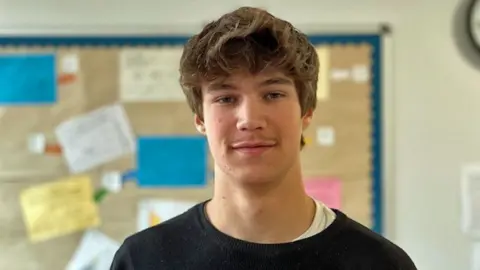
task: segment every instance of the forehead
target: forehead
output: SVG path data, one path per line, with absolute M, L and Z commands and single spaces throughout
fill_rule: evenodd
M 293 79 L 287 76 L 283 72 L 277 71 L 264 71 L 257 74 L 252 74 L 248 72 L 235 72 L 228 76 L 220 77 L 202 84 L 202 89 L 209 91 L 212 91 L 220 89 L 233 88 L 241 88 L 242 86 L 249 87 L 253 86 L 258 87 L 273 85 L 279 85 L 294 86 L 294 82 Z

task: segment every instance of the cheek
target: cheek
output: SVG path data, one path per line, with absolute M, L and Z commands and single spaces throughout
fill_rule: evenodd
M 209 116 L 209 117 L 205 119 L 206 133 L 207 137 L 213 138 L 215 143 L 217 142 L 221 143 L 222 139 L 225 135 L 226 131 L 226 121 L 225 116 L 219 113 L 216 113 L 212 112 Z

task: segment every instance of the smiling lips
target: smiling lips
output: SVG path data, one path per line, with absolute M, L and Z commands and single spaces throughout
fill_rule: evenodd
M 235 143 L 231 146 L 233 150 L 234 150 L 241 153 L 251 155 L 259 155 L 270 149 L 274 146 L 276 145 L 276 143 L 272 141 L 244 141 Z

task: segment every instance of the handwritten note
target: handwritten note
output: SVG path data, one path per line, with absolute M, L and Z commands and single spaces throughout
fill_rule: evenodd
M 63 149 L 64 156 L 72 173 L 76 173 L 83 172 L 113 160 L 131 152 L 135 151 L 135 140 L 125 112 L 121 105 L 116 104 L 98 109 L 87 114 L 76 117 L 62 123 L 57 127 L 55 132 L 59 142 Z
M 182 53 L 182 47 L 172 47 L 157 49 L 126 49 L 121 51 L 120 58 L 120 94 L 122 101 L 130 102 L 153 101 L 184 101 L 185 97 L 179 83 L 179 72 L 180 60 Z
M 304 184 L 307 194 L 313 198 L 322 202 L 327 206 L 331 208 L 340 209 L 341 205 L 341 183 L 338 179 L 332 178 L 309 178 L 304 181 Z
M 328 100 L 330 93 L 330 80 L 329 76 L 330 68 L 330 51 L 328 47 L 325 46 L 321 47 L 317 47 L 316 49 L 319 60 L 320 65 L 319 69 L 319 73 L 317 85 L 317 100 Z
M 153 199 L 147 199 L 140 201 L 138 207 L 138 215 L 137 226 L 138 231 L 154 226 L 160 223 L 170 219 L 178 215 L 183 213 L 192 207 L 196 204 L 196 202 L 190 201 L 173 200 Z
M 67 265 L 66 270 L 105 270 L 109 269 L 116 252 L 120 246 L 118 242 L 110 238 L 106 235 L 97 230 L 90 229 L 85 232 L 77 249 Z
M 20 198 L 20 202 L 22 207 L 26 227 L 29 237 L 32 242 L 37 242 L 65 235 L 69 233 L 99 225 L 100 221 L 97 207 L 93 200 L 93 191 L 91 179 L 87 177 L 73 177 L 71 178 L 58 180 L 32 187 L 22 191 Z

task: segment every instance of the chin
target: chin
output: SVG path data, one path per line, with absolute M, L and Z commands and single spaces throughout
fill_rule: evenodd
M 259 185 L 272 184 L 281 180 L 281 177 L 279 176 L 279 172 L 274 172 L 270 170 L 266 170 L 252 169 L 250 170 L 245 168 L 241 168 L 243 169 L 238 170 L 232 174 L 232 178 L 239 184 L 246 185 Z

